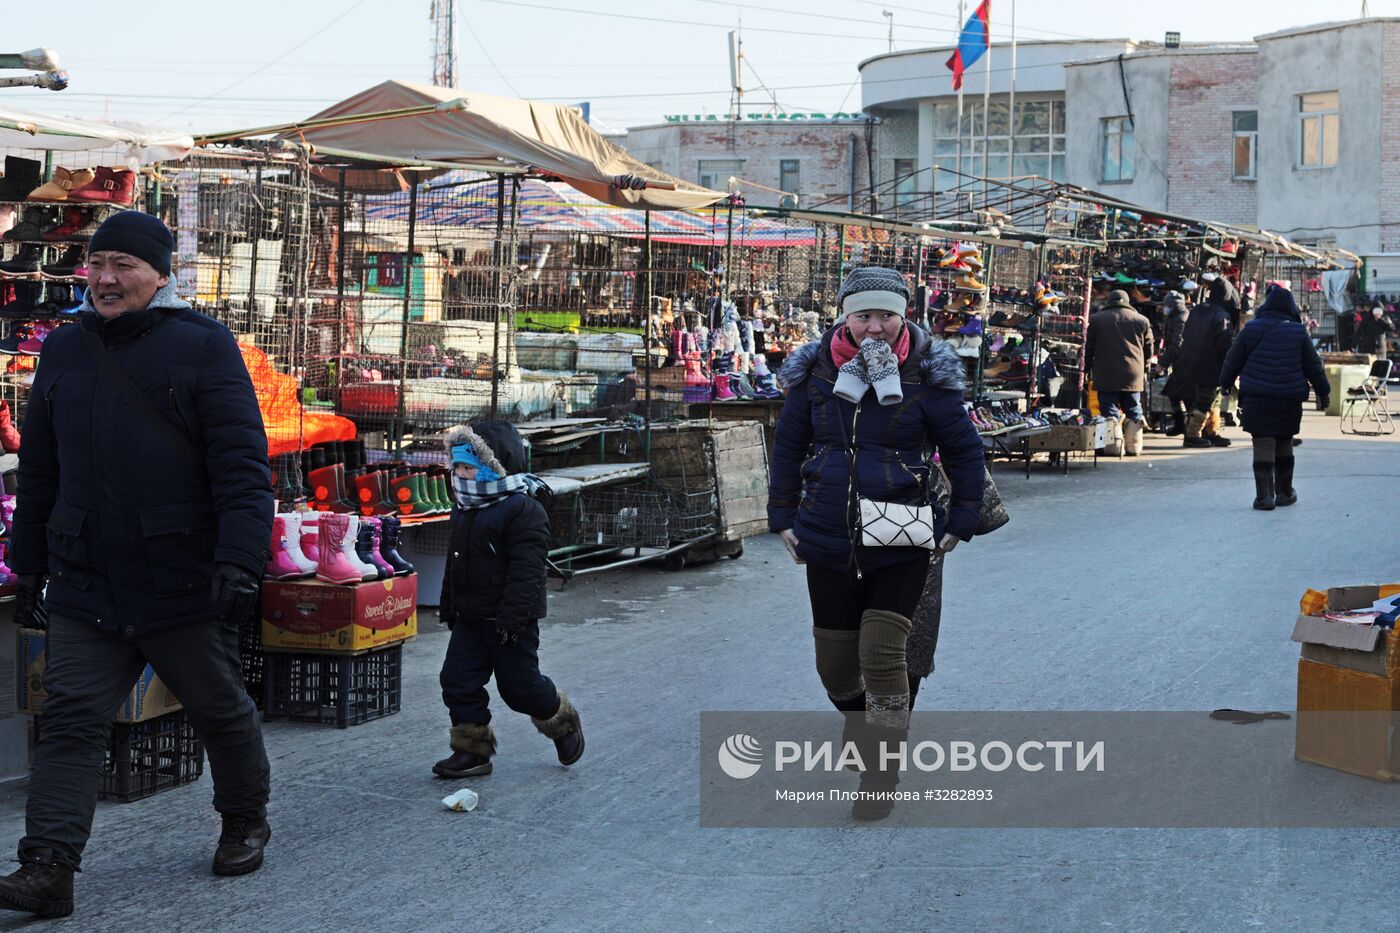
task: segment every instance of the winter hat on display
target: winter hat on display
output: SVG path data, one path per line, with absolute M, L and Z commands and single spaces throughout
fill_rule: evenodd
M 874 310 L 890 312 L 905 316 L 910 298 L 909 290 L 901 273 L 892 269 L 872 266 L 854 269 L 846 276 L 837 298 L 839 308 L 838 323 L 849 313 Z
M 122 252 L 142 259 L 163 275 L 170 275 L 174 240 L 169 228 L 156 217 L 137 211 L 128 210 L 116 213 L 107 218 L 97 229 L 88 242 L 88 252 L 113 251 Z

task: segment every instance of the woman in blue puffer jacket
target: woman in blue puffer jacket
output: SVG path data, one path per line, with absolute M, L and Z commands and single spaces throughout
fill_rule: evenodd
M 1291 292 L 1277 283 L 1269 287 L 1262 305 L 1235 341 L 1223 365 L 1220 377 L 1221 388 L 1232 389 L 1238 378 L 1243 427 L 1252 437 L 1256 497 L 1252 506 L 1261 511 L 1294 504 L 1298 499 L 1292 484 L 1295 463 L 1293 437 L 1300 431 L 1303 402 L 1309 397 L 1309 384 L 1324 402 L 1330 395 L 1331 387 L 1318 354 L 1306 330 Z
M 770 528 L 780 535 L 796 563 L 806 563 L 818 673 L 833 705 L 839 710 L 888 712 L 907 718 L 911 695 L 905 653 L 912 618 L 924 584 L 932 551 L 919 547 L 869 547 L 859 543 L 859 499 L 919 505 L 928 504 L 930 456 L 937 449 L 952 488 L 949 514 L 935 514 L 934 541 L 942 552 L 972 538 L 979 520 L 985 473 L 983 445 L 963 405 L 964 365 L 951 349 L 904 319 L 910 294 L 899 272 L 869 266 L 850 272 L 837 299 L 842 311 L 835 328 L 792 354 L 779 373 L 787 397 L 777 426 L 771 463 L 768 511 Z

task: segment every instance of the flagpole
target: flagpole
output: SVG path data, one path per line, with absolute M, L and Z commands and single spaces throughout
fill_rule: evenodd
M 962 158 L 963 150 L 962 144 L 963 126 L 963 91 L 961 81 L 959 81 L 957 92 L 957 161 L 956 172 L 961 173 L 964 167 Z M 964 0 L 959 0 L 959 4 L 956 39 L 954 49 L 956 54 L 960 46 L 965 12 L 965 5 Z M 960 181 L 956 184 L 961 185 Z
M 1014 158 L 1016 122 L 1015 113 L 1016 68 L 1017 52 L 1016 21 L 1016 0 L 1011 0 L 1011 11 L 1010 82 L 1008 108 L 1008 150 L 1009 164 L 1008 177 L 1016 177 Z
M 990 135 L 990 93 L 992 46 L 991 33 L 991 4 L 988 0 L 987 7 L 987 18 L 984 24 L 986 34 L 987 48 L 984 56 L 985 62 L 984 69 L 983 150 L 984 208 L 989 197 L 990 153 L 989 145 Z

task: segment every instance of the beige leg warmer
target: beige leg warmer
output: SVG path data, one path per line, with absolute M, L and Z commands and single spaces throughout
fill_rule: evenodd
M 866 685 L 867 699 L 867 720 L 878 725 L 902 726 L 907 723 L 909 696 L 906 651 L 907 640 L 912 627 L 910 619 L 895 613 L 882 610 L 868 610 L 863 614 L 859 638 L 860 669 Z
M 813 632 L 816 654 L 816 668 L 822 683 L 832 700 L 839 702 L 857 697 L 867 689 L 862 678 L 858 643 L 860 632 L 852 630 L 836 630 L 814 627 Z

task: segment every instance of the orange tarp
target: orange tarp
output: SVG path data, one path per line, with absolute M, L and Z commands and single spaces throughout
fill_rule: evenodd
M 334 414 L 306 410 L 300 402 L 297 382 L 293 377 L 274 371 L 265 354 L 258 348 L 240 343 L 240 347 L 257 395 L 268 439 L 269 457 L 298 452 L 320 442 L 353 439 L 357 433 L 356 426 L 348 419 Z

